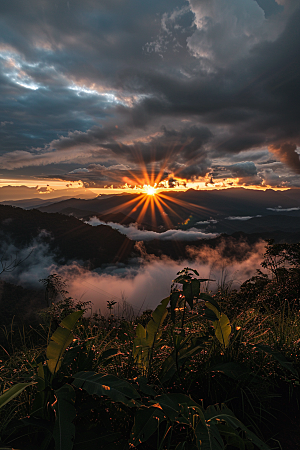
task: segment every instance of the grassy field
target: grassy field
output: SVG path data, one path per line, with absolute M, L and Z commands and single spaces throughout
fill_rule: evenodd
M 132 317 L 127 305 L 117 317 L 114 303 L 109 301 L 107 317 L 83 314 L 88 304 L 75 302 L 64 294 L 60 301 L 48 301 L 53 304 L 39 315 L 40 324 L 33 327 L 3 327 L 1 333 L 1 370 L 0 423 L 1 449 L 39 450 L 104 449 L 174 449 L 178 450 L 265 449 L 299 449 L 299 398 L 300 366 L 298 359 L 300 340 L 300 244 L 276 245 L 268 243 L 262 266 L 267 272 L 258 271 L 256 276 L 244 283 L 238 291 L 231 291 L 230 283 L 222 282 L 216 294 L 209 293 L 209 283 L 192 269 L 184 268 L 174 281 L 168 298 L 162 300 L 154 311 L 145 311 L 141 317 Z M 56 281 L 59 293 L 60 279 L 53 277 L 45 281 L 46 288 Z

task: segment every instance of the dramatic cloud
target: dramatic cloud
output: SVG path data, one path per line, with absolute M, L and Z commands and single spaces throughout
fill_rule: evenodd
M 288 142 L 283 144 L 279 145 L 274 144 L 270 146 L 270 149 L 274 154 L 280 160 L 297 173 L 300 174 L 300 157 L 298 153 L 296 151 L 297 147 L 294 143 L 290 143 Z
M 39 176 L 81 181 L 87 186 L 125 185 L 124 178 L 145 177 L 145 171 L 159 175 L 160 179 L 201 180 L 214 182 L 214 178 L 236 178 L 239 185 L 294 186 L 299 184 L 300 111 L 299 107 L 300 83 L 300 12 L 298 0 L 168 0 L 145 2 L 134 0 L 87 1 L 43 2 L 32 0 L 29 5 L 19 0 L 11 0 L 3 5 L 0 15 L 0 171 L 3 178 Z
M 246 185 L 252 185 L 259 184 L 261 183 L 261 179 L 257 175 L 257 170 L 255 164 L 252 162 L 241 162 L 232 165 L 228 167 L 231 171 L 233 176 L 239 178 L 239 184 Z

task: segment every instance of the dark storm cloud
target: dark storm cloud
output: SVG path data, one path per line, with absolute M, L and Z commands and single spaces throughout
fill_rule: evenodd
M 231 171 L 233 177 L 239 178 L 239 184 L 246 185 L 257 185 L 261 184 L 261 180 L 257 175 L 257 170 L 255 164 L 252 162 L 240 162 L 242 163 L 237 163 L 232 165 L 228 167 Z
M 190 127 L 186 126 L 179 131 L 163 127 L 159 136 L 153 136 L 146 142 L 134 143 L 129 145 L 116 143 L 103 145 L 111 150 L 117 155 L 127 155 L 128 160 L 134 162 L 140 156 L 145 163 L 164 161 L 169 165 L 174 163 L 174 157 L 177 163 L 202 159 L 206 158 L 206 152 L 203 146 L 211 139 L 212 135 L 210 131 L 207 127 L 200 127 L 194 126 Z
M 279 160 L 280 160 L 297 173 L 300 174 L 300 159 L 299 155 L 296 151 L 297 146 L 293 143 L 287 142 L 286 143 L 279 145 L 274 144 L 270 146 L 270 151 L 272 151 L 276 157 L 277 155 Z
M 297 1 L 287 0 L 229 0 L 225 3 L 220 0 L 168 0 L 145 2 L 136 0 L 84 1 L 75 0 L 54 2 L 33 0 L 29 3 L 12 0 L 2 5 L 0 19 L 0 168 L 10 170 L 46 166 L 58 164 L 65 164 L 66 181 L 72 176 L 98 184 L 118 182 L 132 171 L 138 174 L 141 158 L 150 171 L 164 170 L 166 176 L 190 179 L 206 176 L 212 166 L 211 159 L 224 161 L 224 171 L 246 182 L 264 183 L 262 173 L 271 180 L 294 182 L 288 172 L 300 173 L 299 154 L 295 151 L 300 145 L 300 82 L 300 9 L 296 10 Z M 254 162 L 263 158 L 266 148 L 285 168 L 285 174 L 276 167 L 266 167 L 264 172 L 254 168 Z
M 274 14 L 276 14 L 283 11 L 283 6 L 278 4 L 275 0 L 256 0 L 259 6 L 264 10 L 266 18 Z
M 106 185 L 117 184 L 117 186 L 124 184 L 141 184 L 151 182 L 145 179 L 145 170 L 139 168 L 145 165 L 152 177 L 152 184 L 157 179 L 158 183 L 161 179 L 170 178 L 170 174 L 174 174 L 177 178 L 192 179 L 199 176 L 205 176 L 209 169 L 210 161 L 207 154 L 206 145 L 213 136 L 207 127 L 185 126 L 179 131 L 163 127 L 156 135 L 147 137 L 147 141 L 135 141 L 129 144 L 124 144 L 120 142 L 105 143 L 105 139 L 113 134 L 117 136 L 122 136 L 122 132 L 118 129 L 111 129 L 112 133 L 108 134 L 99 130 L 93 132 L 93 141 L 90 133 L 81 135 L 74 134 L 69 138 L 58 141 L 59 148 L 64 149 L 81 145 L 94 144 L 99 149 L 94 151 L 95 155 L 102 153 L 102 158 L 105 159 L 105 152 L 109 151 L 110 156 L 116 159 L 107 161 L 106 165 L 91 164 L 86 167 L 76 169 L 63 176 L 65 180 L 82 180 L 86 186 L 102 187 Z M 173 181 L 169 179 L 169 187 L 173 186 Z M 123 161 L 125 164 L 117 164 L 117 161 Z M 159 172 L 161 175 L 157 178 Z

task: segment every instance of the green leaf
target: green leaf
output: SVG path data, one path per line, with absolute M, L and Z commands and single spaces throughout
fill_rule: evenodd
M 147 383 L 147 378 L 143 376 L 139 377 L 138 377 L 136 381 L 137 381 L 139 388 L 140 391 L 148 396 L 153 396 L 153 397 L 157 395 L 153 388 L 149 385 Z
M 100 396 L 106 395 L 113 401 L 123 403 L 129 406 L 134 406 L 134 403 L 128 400 L 134 400 L 140 398 L 139 394 L 133 386 L 125 380 L 120 379 L 112 375 L 104 375 L 93 372 L 78 372 L 74 377 L 73 385 L 78 388 L 81 388 L 87 391 L 90 395 L 94 394 Z
M 55 374 L 59 369 L 61 365 L 62 360 L 61 359 L 63 354 L 66 349 L 71 343 L 74 337 L 72 331 L 75 325 L 84 312 L 85 311 L 76 311 L 67 316 L 60 324 L 60 327 L 55 331 L 51 337 L 49 344 L 46 351 L 47 359 L 48 357 L 47 364 L 49 369 L 52 374 Z
M 163 412 L 160 408 L 155 406 L 139 408 L 136 413 L 134 420 L 134 424 L 131 433 L 129 444 L 136 446 L 141 443 L 147 441 L 155 432 L 158 428 L 161 422 L 167 419 L 166 418 Z
M 75 392 L 72 386 L 68 384 L 65 384 L 59 389 L 55 391 L 56 402 L 53 404 L 53 408 L 55 411 L 55 422 L 54 426 L 53 435 L 55 443 L 55 450 L 72 450 L 73 446 L 73 442 L 75 437 L 75 425 L 72 423 L 76 415 L 75 404 Z
M 153 342 L 154 344 L 155 339 L 160 337 L 161 333 L 160 328 L 163 322 L 167 315 L 167 309 L 166 309 L 169 302 L 169 297 L 167 297 L 161 301 L 160 305 L 153 311 L 152 316 L 149 322 L 146 327 L 147 340 L 151 346 Z
M 182 293 L 182 291 L 175 291 L 177 292 L 172 292 L 170 295 L 170 299 L 171 315 L 171 319 L 175 324 L 175 309 L 176 309 L 179 297 Z
M 231 326 L 228 317 L 223 313 L 222 313 L 219 319 L 213 322 L 213 325 L 215 329 L 215 334 L 220 343 L 226 348 L 228 347 L 230 339 L 231 330 Z
M 145 339 L 146 337 L 146 329 L 139 323 L 136 328 L 136 337 L 140 339 Z
M 221 407 L 221 411 L 217 413 L 214 417 L 218 419 L 224 421 L 228 424 L 232 426 L 233 429 L 240 429 L 245 432 L 246 437 L 255 445 L 261 450 L 270 450 L 269 446 L 262 441 L 252 432 L 241 422 L 237 419 L 233 413 L 226 405 L 222 404 Z M 213 418 L 211 414 L 210 413 L 210 417 Z M 210 410 L 209 413 L 211 412 Z
M 214 424 L 203 421 L 199 421 L 195 429 L 196 442 L 198 450 L 224 450 L 224 444 L 219 432 L 217 428 Z
M 184 394 L 176 393 L 171 394 L 164 394 L 155 398 L 153 401 L 154 402 L 160 405 L 166 415 L 172 420 L 177 419 L 182 410 L 181 405 L 185 404 L 189 407 L 199 408 L 199 405 L 188 396 Z
M 176 372 L 178 367 L 179 368 L 189 359 L 203 349 L 207 340 L 207 335 L 200 337 L 191 339 L 189 335 L 183 340 L 182 336 L 178 335 L 175 337 L 182 340 L 181 345 L 176 346 L 176 342 L 174 342 L 174 346 L 176 349 L 168 357 L 163 363 L 160 378 L 163 383 L 171 379 Z M 176 350 L 177 352 L 177 365 L 176 362 Z
M 163 395 L 155 398 L 153 401 L 159 404 L 162 409 L 164 413 L 168 418 L 172 422 L 176 420 L 180 413 L 180 406 L 178 401 L 176 401 L 176 397 L 166 394 Z
M 224 363 L 218 364 L 211 367 L 210 370 L 212 372 L 219 372 L 234 380 L 243 381 L 251 379 L 251 382 L 255 381 L 257 382 L 261 382 L 261 378 L 255 374 L 251 372 L 247 368 L 240 364 L 233 362 L 226 362 Z
M 194 297 L 192 289 L 192 282 L 183 284 L 183 294 L 185 298 L 191 309 L 193 308 L 193 301 Z
M 83 310 L 79 310 L 72 313 L 65 317 L 60 324 L 60 327 L 62 327 L 67 329 L 72 332 L 78 320 L 80 319 L 84 312 Z
M 63 354 L 66 349 L 72 342 L 74 337 L 73 333 L 66 329 L 62 328 L 58 328 L 53 334 L 51 338 L 50 342 L 47 348 L 46 355 L 48 359 L 47 362 L 48 367 L 51 373 L 54 374 L 58 371 L 61 365 L 61 358 Z
M 124 354 L 117 349 L 113 348 L 106 350 L 101 354 L 101 355 L 98 361 L 99 364 L 105 361 L 109 362 L 110 360 L 116 356 Z
M 223 438 L 225 438 L 226 442 L 228 445 L 233 446 L 239 449 L 240 450 L 245 450 L 245 443 L 247 442 L 252 445 L 252 443 L 241 437 L 236 430 L 235 430 L 229 425 L 225 423 L 222 423 L 217 425 L 220 433 Z
M 146 329 L 140 324 L 138 324 L 136 328 L 136 337 L 134 338 L 133 345 L 133 357 L 136 363 L 139 367 L 145 367 L 147 361 L 148 361 L 150 349 L 146 338 Z
M 199 276 L 199 274 L 197 270 L 190 268 L 186 268 L 190 271 L 191 271 L 198 276 Z
M 208 308 L 206 308 L 205 311 L 205 318 L 208 320 L 213 321 L 218 320 L 218 318 L 215 313 L 215 312 Z
M 220 313 L 221 311 L 221 309 L 217 301 L 211 296 L 205 293 L 201 293 L 200 295 L 200 299 L 207 301 L 205 302 L 210 302 Z
M 220 313 L 220 312 L 213 304 L 208 301 L 205 304 L 207 308 L 213 312 L 217 318 L 213 321 L 213 325 L 215 330 L 215 335 L 221 344 L 226 348 L 229 344 L 231 329 L 230 323 L 228 318 L 224 313 Z M 210 313 L 206 313 L 206 309 L 205 314 L 207 317 L 213 315 Z
M 37 387 L 38 391 L 41 391 L 45 389 L 45 378 L 44 367 L 42 362 L 41 361 L 38 365 L 37 380 Z
M 5 391 L 4 392 L 0 397 L 0 408 L 1 408 L 10 401 L 16 397 L 26 388 L 31 385 L 35 384 L 34 382 L 31 382 L 27 383 L 20 383 L 16 384 Z
M 190 275 L 181 275 L 172 281 L 175 283 L 181 284 L 189 282 L 192 278 Z
M 191 281 L 192 293 L 193 297 L 198 297 L 200 292 L 200 281 L 198 279 L 194 279 Z
M 161 301 L 161 302 L 153 312 L 150 320 L 145 328 L 139 323 L 136 329 L 136 336 L 133 343 L 133 356 L 139 367 L 146 371 L 149 367 L 155 342 L 160 339 L 161 335 L 161 326 L 164 320 L 167 315 L 167 306 L 169 302 L 170 298 L 168 297 Z

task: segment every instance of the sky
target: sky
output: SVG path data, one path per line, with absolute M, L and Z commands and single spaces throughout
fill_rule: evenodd
M 130 189 L 149 184 L 164 188 L 249 186 L 281 188 L 300 187 L 300 0 L 99 0 L 9 0 L 0 7 L 0 185 L 50 186 L 100 189 L 104 187 Z

